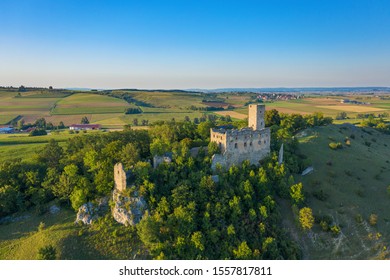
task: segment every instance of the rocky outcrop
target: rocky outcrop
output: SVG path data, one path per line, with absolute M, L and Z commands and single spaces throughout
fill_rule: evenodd
M 107 212 L 108 208 L 108 198 L 102 198 L 100 199 L 99 199 L 95 202 L 89 202 L 87 203 L 82 205 L 78 210 L 75 223 L 79 223 L 80 222 L 84 224 L 89 225 L 91 224 L 106 212 Z
M 147 204 L 143 198 L 138 196 L 136 192 L 133 193 L 135 194 L 131 197 L 125 195 L 121 192 L 114 188 L 113 195 L 113 199 L 114 205 L 112 208 L 112 215 L 115 220 L 119 223 L 123 224 L 127 226 L 129 225 L 133 226 L 140 222 L 147 208 Z

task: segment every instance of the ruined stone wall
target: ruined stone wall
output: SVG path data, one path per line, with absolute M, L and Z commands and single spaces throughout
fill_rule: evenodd
M 233 164 L 238 165 L 245 160 L 249 160 L 251 164 L 258 164 L 260 160 L 267 156 L 270 152 L 270 129 L 266 128 L 261 130 L 257 130 L 255 131 L 250 128 L 247 128 L 239 130 L 225 130 L 226 140 L 226 147 L 224 151 L 220 155 L 216 155 L 213 157 L 212 168 L 214 169 L 218 163 L 225 167 L 229 167 L 233 165 Z
M 210 130 L 210 141 L 215 142 L 220 146 L 221 154 L 212 156 L 212 167 L 214 170 L 218 163 L 224 167 L 229 167 L 234 164 L 237 165 L 241 164 L 243 160 L 249 160 L 251 164 L 258 164 L 260 160 L 269 155 L 270 151 L 271 132 L 269 128 L 265 128 L 265 123 L 264 119 L 265 111 L 265 105 L 251 104 L 248 109 L 248 123 L 249 127 L 240 130 L 234 129 L 215 128 Z
M 114 167 L 114 175 L 115 189 L 121 192 L 126 190 L 126 184 L 127 186 L 126 179 L 126 173 L 122 164 L 123 163 L 116 163 Z
M 223 129 L 213 129 L 213 127 L 210 131 L 210 141 L 213 142 L 217 143 L 219 147 L 222 154 L 226 151 L 227 141 L 227 130 Z

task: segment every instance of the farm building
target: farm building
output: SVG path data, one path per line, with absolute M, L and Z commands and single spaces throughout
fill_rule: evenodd
M 9 126 L 5 127 L 0 127 L 0 134 L 9 134 L 14 132 L 14 128 Z
M 73 124 L 68 128 L 71 130 L 99 130 L 101 127 L 101 125 L 99 124 Z

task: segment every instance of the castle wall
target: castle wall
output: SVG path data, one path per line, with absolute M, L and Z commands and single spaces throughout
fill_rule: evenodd
M 226 151 L 227 141 L 227 137 L 226 130 L 224 129 L 211 129 L 210 132 L 210 141 L 213 142 L 217 143 L 220 148 L 221 154 L 222 154 Z
M 269 155 L 270 151 L 271 132 L 269 128 L 265 128 L 264 117 L 265 109 L 265 105 L 249 105 L 249 127 L 240 130 L 219 128 L 211 129 L 210 136 L 210 141 L 215 142 L 221 147 L 221 154 L 212 156 L 212 167 L 214 170 L 218 163 L 224 167 L 228 167 L 241 164 L 245 160 L 249 160 L 251 164 L 259 164 L 259 161 Z

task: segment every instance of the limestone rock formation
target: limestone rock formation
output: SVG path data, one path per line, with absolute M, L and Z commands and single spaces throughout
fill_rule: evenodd
M 91 224 L 106 212 L 108 208 L 108 198 L 102 198 L 94 202 L 89 202 L 85 204 L 82 205 L 78 210 L 75 223 L 77 223 L 81 222 L 84 224 L 89 225 Z
M 131 225 L 131 226 L 135 225 L 140 222 L 147 208 L 147 204 L 143 198 L 138 196 L 138 194 L 134 191 L 134 196 L 130 197 L 125 195 L 121 192 L 114 188 L 113 195 L 113 199 L 114 205 L 112 209 L 112 215 L 115 220 L 119 223 L 126 225 Z

